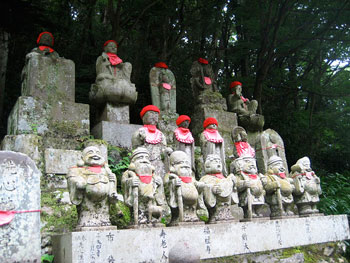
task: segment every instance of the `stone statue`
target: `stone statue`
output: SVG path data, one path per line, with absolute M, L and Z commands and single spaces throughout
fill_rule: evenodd
M 94 146 L 89 146 L 84 149 L 82 153 L 82 160 L 77 167 L 70 168 L 67 177 L 68 188 L 72 204 L 77 205 L 78 219 L 77 230 L 91 230 L 95 227 L 106 227 L 111 226 L 109 215 L 109 204 L 117 202 L 116 181 L 116 177 L 109 168 L 99 149 Z
M 266 175 L 267 181 L 265 185 L 266 195 L 266 201 L 269 205 L 271 210 L 271 217 L 293 216 L 294 214 L 293 209 L 293 192 L 295 188 L 293 184 L 293 179 L 287 177 L 283 163 L 282 158 L 275 155 L 270 157 L 268 163 L 268 171 Z
M 132 69 L 132 65 L 128 62 L 123 62 L 117 55 L 117 50 L 118 46 L 115 40 L 109 40 L 104 43 L 104 51 L 101 56 L 98 57 L 96 63 L 96 83 L 91 86 L 89 97 L 91 101 L 101 104 L 105 103 L 120 104 L 134 104 L 137 99 L 137 94 L 135 86 L 130 80 Z
M 218 123 L 216 119 L 211 117 L 209 117 L 203 122 L 203 126 L 204 130 L 201 134 L 200 137 L 200 144 L 203 157 L 204 160 L 206 160 L 208 155 L 211 154 L 216 154 L 221 157 L 222 167 L 222 171 L 225 176 L 227 176 L 227 172 L 225 156 L 225 152 L 224 141 L 219 132 L 217 129 L 218 127 Z
M 230 87 L 231 93 L 228 97 L 227 102 L 229 111 L 237 113 L 239 119 L 240 125 L 244 127 L 248 130 L 262 130 L 264 123 L 264 118 L 262 115 L 256 114 L 256 111 L 259 103 L 255 100 L 250 101 L 249 99 L 243 97 L 242 92 L 242 83 L 238 82 L 239 81 L 231 82 Z
M 167 113 L 176 113 L 176 82 L 174 74 L 169 69 L 167 65 L 163 62 L 157 62 L 151 70 L 149 75 L 150 81 L 151 92 L 152 100 L 152 104 L 158 107 L 162 112 Z
M 155 166 L 155 174 L 160 175 L 163 179 L 167 168 L 164 164 L 164 162 L 167 163 L 167 159 L 168 155 L 172 152 L 171 148 L 167 147 L 166 138 L 162 132 L 158 130 L 156 126 L 158 122 L 160 111 L 158 107 L 153 105 L 148 105 L 143 108 L 140 113 L 144 126 L 136 131 L 132 136 L 132 148 L 134 149 L 141 146 L 145 147 L 149 153 L 151 163 Z M 164 161 L 163 163 L 162 156 L 164 156 Z
M 215 154 L 209 154 L 206 159 L 204 166 L 205 171 L 205 175 L 200 179 L 200 182 L 205 183 L 204 192 L 204 201 L 209 213 L 209 218 L 208 223 L 214 223 L 217 221 L 234 220 L 231 210 L 231 205 L 238 203 L 238 197 L 236 187 L 235 189 L 236 181 L 235 176 L 231 173 L 227 178 L 222 172 L 223 170 L 222 161 L 219 155 Z
M 196 98 L 202 93 L 206 90 L 216 92 L 218 91 L 214 73 L 213 72 L 212 68 L 207 59 L 199 58 L 198 61 L 194 61 L 193 63 L 190 71 L 192 76 L 190 82 L 191 80 L 191 85 L 193 92 L 194 98 Z
M 294 195 L 294 199 L 296 204 L 298 208 L 299 215 L 305 215 L 309 214 L 318 213 L 317 204 L 319 201 L 319 196 L 322 193 L 320 185 L 320 180 L 312 170 L 310 160 L 308 157 L 304 157 L 299 159 L 296 164 L 291 167 L 291 176 L 294 180 L 295 190 Z
M 49 56 L 53 58 L 58 58 L 59 56 L 57 52 L 53 49 L 54 43 L 54 38 L 51 32 L 43 32 L 41 33 L 40 33 L 37 39 L 37 43 L 38 47 L 34 48 L 31 52 L 34 52 L 45 56 Z M 30 52 L 27 56 L 30 54 L 31 54 Z
M 234 158 L 238 158 L 244 156 L 256 157 L 255 156 L 255 150 L 249 145 L 248 140 L 247 134 L 244 128 L 239 126 L 238 126 L 233 129 L 232 134 L 232 138 L 234 143 L 233 154 Z
M 175 225 L 181 222 L 197 222 L 199 219 L 196 213 L 199 206 L 205 209 L 203 201 L 202 192 L 204 185 L 203 183 L 197 182 L 194 176 L 192 176 L 191 163 L 188 155 L 182 151 L 174 151 L 170 156 L 170 172 L 165 175 L 164 182 L 168 195 L 168 203 L 171 209 L 172 219 L 170 224 Z
M 154 173 L 154 168 L 149 159 L 149 154 L 146 148 L 140 147 L 133 152 L 128 170 L 123 173 L 122 178 L 122 187 L 124 194 L 124 202 L 128 207 L 132 208 L 134 225 L 143 225 L 152 223 L 153 224 L 160 222 L 161 217 L 165 211 L 166 204 L 165 199 L 162 179 Z
M 266 183 L 266 178 L 261 174 L 259 174 L 257 168 L 255 159 L 249 156 L 236 158 L 232 163 L 231 168 L 235 175 L 237 179 L 237 188 L 239 196 L 239 205 L 243 208 L 244 212 L 244 216 L 247 220 L 251 220 L 253 218 L 262 217 L 261 208 L 265 201 L 265 191 L 262 185 Z
M 175 150 L 179 150 L 184 152 L 189 156 L 192 170 L 195 171 L 195 163 L 194 154 L 195 144 L 194 139 L 191 132 L 188 128 L 191 121 L 190 117 L 186 115 L 180 115 L 176 121 L 176 125 L 179 127 L 174 131 L 174 134 Z

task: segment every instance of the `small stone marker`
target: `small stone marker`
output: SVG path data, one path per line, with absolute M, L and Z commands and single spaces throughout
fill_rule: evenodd
M 0 262 L 12 263 L 19 262 L 39 263 L 41 256 L 40 219 L 40 172 L 35 165 L 34 161 L 24 154 L 8 151 L 0 151 L 0 244 Z

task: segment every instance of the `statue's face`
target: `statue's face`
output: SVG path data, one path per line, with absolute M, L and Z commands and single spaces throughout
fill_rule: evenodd
M 149 159 L 149 155 L 146 153 L 141 153 L 137 155 L 133 158 L 133 161 L 135 165 L 144 164 L 148 164 L 150 165 L 151 163 Z
M 153 172 L 153 167 L 149 159 L 149 154 L 145 153 L 139 153 L 141 154 L 137 154 L 132 160 L 132 163 L 134 163 L 136 173 L 141 174 L 152 174 Z
M 179 127 L 188 128 L 190 123 L 188 120 L 186 120 L 182 122 L 179 126 Z
M 246 142 L 247 140 L 247 133 L 245 131 L 241 131 L 240 133 L 241 141 L 242 141 Z
M 242 86 L 241 85 L 237 85 L 236 87 L 235 85 L 235 91 L 236 95 L 241 96 L 242 96 Z
M 184 176 L 188 177 L 192 176 L 192 172 L 190 163 L 187 157 L 186 159 L 179 161 L 175 162 L 172 164 L 175 170 L 177 175 L 180 176 Z
M 47 34 L 43 34 L 40 38 L 39 43 L 39 45 L 50 46 L 52 45 L 52 39 L 50 35 L 46 33 Z
M 305 159 L 302 163 L 303 169 L 307 171 L 311 171 L 311 165 L 310 161 L 306 159 L 306 161 Z
M 215 155 L 209 155 L 205 163 L 205 172 L 208 173 L 221 173 L 222 171 L 222 167 L 221 158 L 219 156 Z
M 142 121 L 143 119 L 143 124 L 150 125 L 157 125 L 159 117 L 159 113 L 154 111 L 147 111 L 144 115 Z
M 206 129 L 213 129 L 217 130 L 217 125 L 215 124 L 211 124 L 209 125 L 208 125 Z
M 100 151 L 97 147 L 91 146 L 84 149 L 82 157 L 85 164 L 89 166 L 102 166 L 105 162 L 105 160 Z
M 257 172 L 256 162 L 255 162 L 254 158 L 246 158 L 245 160 L 244 158 L 243 171 L 244 172 L 250 174 L 256 174 Z
M 271 170 L 272 168 L 274 172 L 283 173 L 285 172 L 285 168 L 282 161 L 277 161 L 279 162 L 276 162 L 271 165 Z
M 107 44 L 104 48 L 105 52 L 108 53 L 112 53 L 117 54 L 117 45 L 113 42 L 111 42 Z

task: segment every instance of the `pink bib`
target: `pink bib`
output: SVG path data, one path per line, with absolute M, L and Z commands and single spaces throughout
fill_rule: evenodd
M 90 170 L 92 172 L 96 173 L 100 173 L 101 172 L 102 166 L 89 166 L 91 167 L 87 167 L 89 171 Z
M 254 157 L 255 155 L 255 151 L 250 145 L 248 142 L 234 142 L 236 149 L 239 156 L 239 157 L 243 156 L 247 156 Z
M 214 176 L 220 179 L 224 179 L 225 178 L 222 173 L 219 173 L 215 174 L 210 174 L 208 175 Z
M 141 175 L 137 174 L 138 178 L 139 177 L 141 181 L 142 182 L 146 184 L 149 184 L 150 183 L 152 179 L 152 175 Z
M 162 86 L 164 89 L 171 90 L 171 85 L 167 83 L 162 83 Z
M 157 144 L 161 142 L 162 138 L 162 132 L 155 127 L 157 126 L 151 125 L 144 125 L 144 127 L 140 129 L 144 129 L 146 136 L 145 141 L 148 143 L 153 144 Z
M 219 130 L 213 129 L 205 129 L 204 132 L 203 132 L 206 139 L 211 142 L 218 143 L 222 143 L 223 141 L 223 139 L 218 131 Z
M 180 178 L 182 182 L 187 183 L 191 183 L 192 181 L 192 177 L 183 176 L 179 176 L 179 178 Z
M 193 138 L 192 134 L 188 128 L 178 127 L 174 132 L 176 139 L 180 142 L 188 144 L 192 144 L 194 142 L 194 138 Z
M 122 59 L 119 58 L 116 54 L 112 53 L 106 53 L 108 56 L 109 60 L 111 64 L 112 65 L 114 66 L 119 64 L 123 62 Z
M 207 77 L 204 77 L 205 84 L 210 85 L 212 84 L 212 82 L 211 78 Z

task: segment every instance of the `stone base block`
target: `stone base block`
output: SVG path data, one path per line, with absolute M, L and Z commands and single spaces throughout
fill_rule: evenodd
M 132 148 L 131 137 L 132 139 L 132 134 L 137 130 L 142 127 L 141 125 L 129 124 L 121 124 L 110 122 L 102 121 L 93 128 L 91 133 L 93 134 L 95 138 L 102 139 L 114 146 L 130 149 Z
M 81 158 L 81 151 L 69 150 L 55 149 L 47 148 L 49 149 L 45 149 L 45 173 L 50 174 L 67 174 L 70 167 L 77 166 L 77 162 L 82 159 Z
M 239 223 L 228 223 L 209 225 L 198 225 L 182 227 L 177 227 L 108 231 L 73 232 L 53 237 L 53 253 L 55 257 L 55 262 L 60 263 L 95 262 L 121 262 L 135 263 L 144 262 L 168 262 L 169 252 L 178 242 L 190 243 L 202 259 L 225 257 L 240 254 L 251 253 L 312 244 L 344 240 L 350 238 L 348 220 L 346 215 L 339 215 L 335 216 L 328 216 L 308 218 L 299 218 Z
M 33 97 L 20 96 L 18 99 L 8 118 L 8 129 L 7 133 L 11 135 L 26 134 L 35 134 L 43 136 L 66 138 L 72 138 L 84 136 L 88 136 L 89 134 L 90 123 L 89 118 L 89 105 L 70 102 L 58 102 L 53 105 L 48 104 L 47 102 Z
M 129 124 L 130 122 L 129 109 L 129 105 L 115 105 L 108 103 L 107 103 L 103 109 L 99 112 L 96 113 L 100 116 L 98 116 L 98 122 L 103 121 L 113 122 L 118 123 Z

